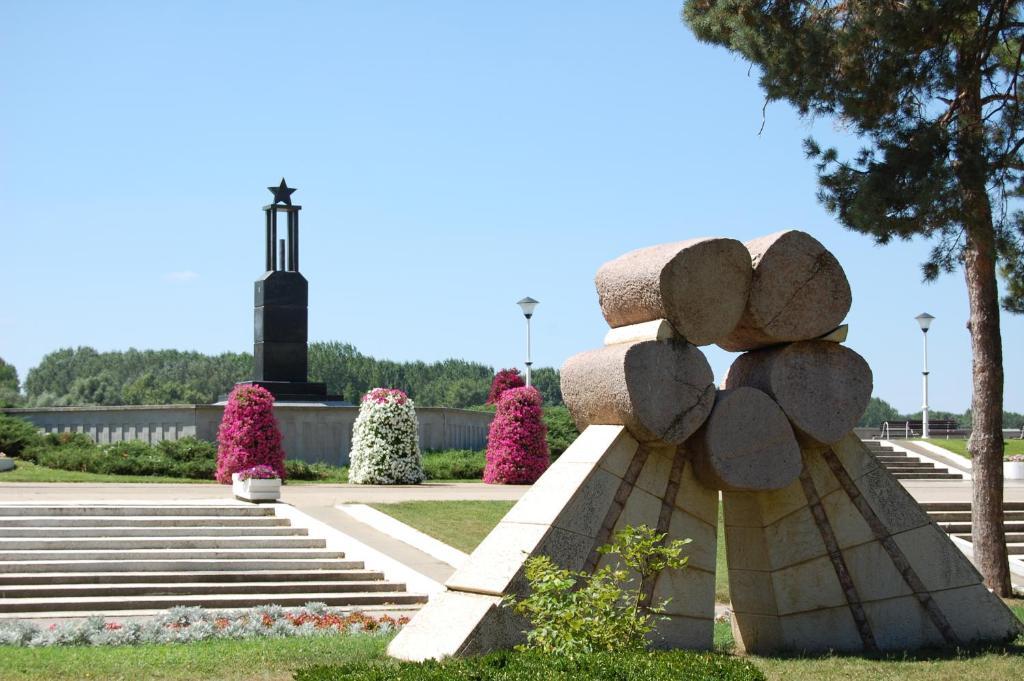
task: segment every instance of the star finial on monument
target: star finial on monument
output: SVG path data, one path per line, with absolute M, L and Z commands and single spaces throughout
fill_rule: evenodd
M 279 187 L 269 186 L 268 190 L 274 194 L 274 204 L 282 202 L 289 206 L 292 206 L 291 198 L 291 194 L 295 192 L 297 188 L 289 188 L 286 184 L 285 178 L 284 180 L 283 176 Z

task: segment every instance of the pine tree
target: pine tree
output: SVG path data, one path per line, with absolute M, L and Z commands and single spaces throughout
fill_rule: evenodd
M 935 245 L 923 268 L 926 281 L 963 266 L 968 294 L 973 366 L 973 429 L 969 444 L 973 459 L 972 540 L 976 562 L 988 586 L 1004 597 L 1011 592 L 1003 525 L 1002 418 L 1003 378 L 997 271 L 1006 278 L 1008 294 L 1002 303 L 1007 310 L 1024 312 L 1024 215 L 1010 203 L 1024 192 L 1024 111 L 1019 91 L 1024 31 L 1021 2 L 909 1 L 905 2 L 819 1 L 687 0 L 683 17 L 701 41 L 726 47 L 757 66 L 767 102 L 788 101 L 804 117 L 836 117 L 866 145 L 851 159 L 842 159 L 835 148 L 824 149 L 812 139 L 805 141 L 805 152 L 817 163 L 820 199 L 845 227 L 873 237 L 880 244 L 923 236 Z

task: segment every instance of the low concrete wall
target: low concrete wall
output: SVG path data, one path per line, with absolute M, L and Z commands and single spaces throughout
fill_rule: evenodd
M 224 406 L 219 405 L 181 405 L 90 407 L 62 407 L 31 409 L 2 409 L 3 413 L 27 419 L 45 433 L 80 432 L 101 444 L 130 440 L 141 440 L 152 444 L 164 440 L 175 440 L 189 436 L 215 441 Z M 276 404 L 274 410 L 283 438 L 284 449 L 289 457 L 310 462 L 321 461 L 337 465 L 348 465 L 352 436 L 352 429 L 359 407 L 324 404 Z M 493 414 L 457 409 L 424 407 L 416 409 L 419 426 L 419 440 L 422 449 L 483 449 Z

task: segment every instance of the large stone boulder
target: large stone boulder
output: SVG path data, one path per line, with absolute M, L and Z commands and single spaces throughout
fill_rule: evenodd
M 786 342 L 815 339 L 835 329 L 844 319 L 852 303 L 851 290 L 845 273 L 839 262 L 821 243 L 805 232 L 790 229 L 747 242 L 753 265 L 753 274 L 748 301 L 736 327 L 718 343 L 722 348 L 733 352 L 750 350 Z
M 692 453 L 696 475 L 701 482 L 711 488 L 729 491 L 760 491 L 784 488 L 798 478 L 802 467 L 801 450 L 790 424 L 781 408 L 765 392 L 749 387 L 740 387 L 718 392 L 710 415 L 700 430 L 686 442 L 686 449 Z
M 663 318 L 668 320 L 679 335 L 695 345 L 711 344 L 723 338 L 734 328 L 745 308 L 752 275 L 750 254 L 740 241 L 726 238 L 704 238 L 654 246 L 629 252 L 605 264 L 599 269 L 595 280 L 602 312 L 609 325 L 614 328 Z
M 713 373 L 703 353 L 693 345 L 679 340 L 664 340 L 618 344 L 578 354 L 567 360 L 561 371 L 561 387 L 565 403 L 580 431 L 591 425 L 623 425 L 639 442 L 682 443 L 700 427 L 710 412 L 714 401 L 715 390 Z
M 873 384 L 870 367 L 859 354 L 840 344 L 827 341 L 804 341 L 774 348 L 748 352 L 738 357 L 728 371 L 723 387 L 729 389 L 745 386 L 756 388 L 768 394 L 781 408 L 798 434 L 806 437 L 813 443 L 828 445 L 837 442 L 854 427 L 864 412 L 870 398 Z

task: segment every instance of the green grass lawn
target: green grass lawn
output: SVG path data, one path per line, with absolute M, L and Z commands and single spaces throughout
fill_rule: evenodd
M 968 459 L 972 457 L 967 449 L 967 439 L 943 439 L 933 438 L 926 441 Z M 1004 456 L 1024 455 L 1024 440 L 1014 439 L 1005 440 Z
M 291 681 L 295 670 L 309 666 L 364 662 L 385 662 L 388 637 L 326 636 L 310 638 L 288 638 L 138 646 L 23 648 L 0 645 L 0 679 L 7 681 L 45 681 L 65 679 L 88 679 L 94 681 L 132 681 L 136 680 L 181 681 L 196 679 L 219 681 Z M 965 681 L 1003 681 L 1024 676 L 1024 636 L 1012 646 L 984 651 L 897 655 L 881 658 L 829 655 L 817 657 L 749 657 L 772 681 L 816 681 L 820 679 L 841 679 L 849 681 Z M 716 649 L 724 653 L 732 650 L 732 638 L 728 623 L 715 624 Z M 1022 607 L 1013 607 L 1020 618 Z
M 515 503 L 510 501 L 412 501 L 387 504 L 370 504 L 375 508 L 451 546 L 468 553 L 476 547 Z
M 246 641 L 209 641 L 201 643 L 98 647 L 80 646 L 33 648 L 0 646 L 0 678 L 4 681 L 49 681 L 54 680 L 139 681 L 144 680 L 179 681 L 207 680 L 212 681 L 290 681 L 297 669 L 314 664 L 335 664 L 383 658 L 388 637 L 330 636 L 261 639 Z

